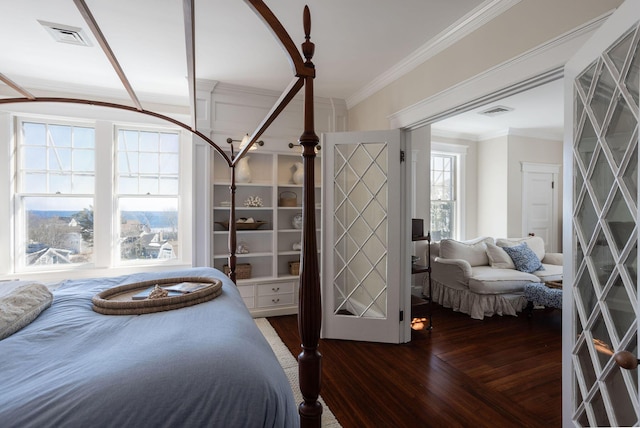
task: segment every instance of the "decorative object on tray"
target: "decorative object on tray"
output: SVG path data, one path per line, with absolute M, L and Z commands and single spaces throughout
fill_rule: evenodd
M 293 242 L 292 249 L 295 251 L 300 251 L 302 248 L 301 242 L 295 242 L 294 244 Z
M 248 161 L 249 161 L 249 156 L 243 156 L 238 162 L 235 173 L 236 182 L 241 183 L 250 183 L 252 178 L 251 176 L 251 172 Z
M 250 279 L 252 274 L 252 268 L 251 264 L 248 263 L 244 264 L 236 264 L 236 279 Z M 228 276 L 230 272 L 230 269 L 228 265 L 224 265 L 223 268 L 224 273 Z
M 246 243 L 245 242 L 241 242 L 239 243 L 238 243 L 236 251 L 237 254 L 247 254 L 250 252 L 248 247 Z
M 303 221 L 303 216 L 301 212 L 296 214 L 292 217 L 292 225 L 294 229 L 302 229 Z
M 291 261 L 289 262 L 288 263 L 289 269 L 289 273 L 292 275 L 299 275 L 299 271 L 300 263 L 299 261 Z
M 168 297 L 170 292 L 162 288 L 158 285 L 156 284 L 153 289 L 148 295 L 148 299 L 154 299 Z
M 293 166 L 294 172 L 292 178 L 293 183 L 298 184 L 302 184 L 304 180 L 304 167 L 302 162 L 295 162 Z
M 284 207 L 296 207 L 297 205 L 297 196 L 295 192 L 291 191 L 284 191 L 280 193 L 279 198 L 279 206 Z
M 249 218 L 239 218 L 236 222 L 236 230 L 253 230 L 257 229 L 268 222 L 264 221 L 257 221 L 251 217 Z M 229 221 L 217 221 L 216 223 L 222 226 L 225 230 L 229 230 Z
M 262 207 L 263 203 L 262 199 L 258 196 L 250 196 L 245 200 L 244 205 L 246 207 Z
M 206 277 L 184 277 L 182 278 L 169 278 L 152 280 L 117 286 L 103 291 L 92 298 L 93 310 L 103 315 L 137 315 L 171 310 L 194 305 L 213 299 L 222 293 L 222 281 Z M 151 293 L 157 285 L 160 288 L 166 288 L 169 293 L 168 297 L 151 299 L 147 298 L 136 299 L 132 297 L 142 292 Z M 196 283 L 189 289 L 194 291 L 181 291 L 186 289 L 183 283 Z M 180 293 L 172 296 L 171 293 Z

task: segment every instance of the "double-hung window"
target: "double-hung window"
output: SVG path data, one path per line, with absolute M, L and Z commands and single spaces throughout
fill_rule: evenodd
M 447 238 L 456 238 L 457 197 L 456 174 L 457 156 L 452 154 L 438 153 L 432 153 L 431 156 L 431 230 L 432 238 L 437 241 Z
M 173 259 L 178 256 L 179 240 L 178 228 L 179 182 L 179 148 L 180 134 L 176 132 L 117 128 L 117 164 L 116 185 L 120 230 L 119 250 L 118 254 L 121 261 L 125 262 L 144 259 Z
M 18 168 L 16 200 L 17 214 L 21 220 L 17 222 L 16 240 L 17 244 L 16 259 L 19 269 L 85 264 L 93 262 L 93 209 L 95 186 L 95 129 L 89 125 L 56 121 L 39 121 L 19 120 L 18 125 Z

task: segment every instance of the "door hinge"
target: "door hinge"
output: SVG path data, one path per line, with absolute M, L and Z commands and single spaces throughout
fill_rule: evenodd
M 402 322 L 404 321 L 404 311 L 402 310 L 400 310 L 399 317 L 399 321 Z
M 554 189 L 554 184 L 555 184 L 553 180 L 551 183 L 551 188 Z
M 402 150 L 400 152 L 400 161 L 401 163 L 405 161 L 405 152 L 406 151 Z

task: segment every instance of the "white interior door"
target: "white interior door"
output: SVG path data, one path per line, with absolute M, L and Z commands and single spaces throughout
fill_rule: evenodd
M 621 369 L 612 358 L 614 352 L 626 350 L 638 355 L 638 263 L 637 240 L 638 200 L 638 133 L 640 78 L 639 26 L 640 10 L 637 0 L 624 2 L 565 67 L 565 120 L 564 169 L 565 173 L 563 242 L 564 246 L 563 365 L 563 417 L 565 426 L 637 426 L 640 419 L 640 406 L 638 396 L 638 372 Z
M 400 130 L 357 133 L 331 133 L 323 135 L 323 227 L 322 284 L 323 314 L 322 337 L 326 338 L 395 343 L 410 341 L 410 270 L 408 212 L 405 195 L 410 194 L 409 184 L 403 174 L 405 162 L 401 163 L 401 153 L 404 143 Z
M 547 252 L 558 252 L 557 226 L 558 222 L 557 195 L 558 190 L 556 184 L 560 170 L 559 166 L 526 163 L 522 165 L 523 173 L 523 234 L 539 236 L 544 240 Z

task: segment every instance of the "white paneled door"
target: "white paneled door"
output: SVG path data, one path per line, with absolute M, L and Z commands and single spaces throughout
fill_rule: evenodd
M 394 343 L 410 341 L 410 287 L 409 283 L 410 259 L 407 249 L 408 236 L 406 200 L 405 195 L 409 194 L 402 173 L 407 162 L 401 162 L 402 134 L 399 130 L 358 133 L 331 133 L 323 135 L 323 228 L 322 283 L 323 315 L 322 338 Z
M 565 126 L 564 167 L 565 175 L 563 239 L 565 258 L 565 273 L 563 317 L 563 417 L 565 426 L 637 426 L 639 422 L 638 371 L 621 369 L 614 361 L 613 354 L 620 351 L 638 352 L 638 256 L 637 252 L 638 188 L 638 135 L 640 76 L 639 28 L 640 8 L 637 0 L 628 0 L 608 19 L 590 40 L 567 64 L 565 70 Z

